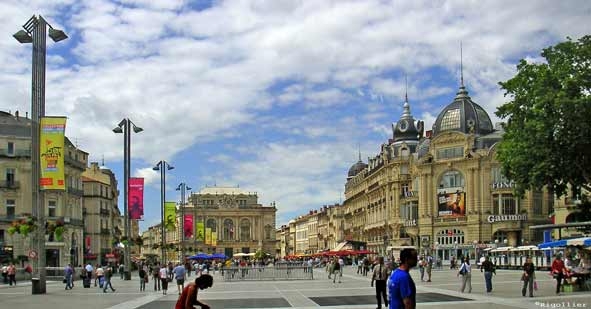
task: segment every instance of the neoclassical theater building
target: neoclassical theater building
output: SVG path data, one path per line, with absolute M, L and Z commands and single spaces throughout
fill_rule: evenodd
M 495 158 L 496 146 L 502 137 L 503 132 L 500 125 L 494 126 L 487 112 L 471 98 L 462 83 L 453 101 L 440 112 L 431 130 L 424 132 L 423 121 L 415 121 L 407 98 L 404 103 L 402 117 L 392 125 L 392 137 L 381 145 L 379 153 L 364 163 L 361 159 L 350 168 L 345 186 L 345 239 L 365 242 L 368 249 L 383 253 L 393 247 L 407 245 L 416 246 L 422 252 L 436 255 L 441 259 L 448 260 L 452 256 L 468 255 L 473 257 L 487 247 L 513 246 L 538 243 L 543 240 L 542 231 L 530 230 L 528 226 L 550 223 L 548 215 L 553 209 L 553 196 L 545 191 L 530 191 L 521 199 L 512 194 L 513 183 L 502 176 L 499 162 Z
M 203 222 L 205 228 L 209 228 L 216 239 L 215 243 L 207 243 L 200 241 L 196 235 L 184 239 L 184 246 L 194 248 L 196 252 L 201 251 L 207 253 L 223 253 L 227 256 L 231 256 L 236 253 L 254 253 L 259 250 L 272 254 L 275 250 L 275 218 L 277 210 L 274 203 L 268 206 L 264 206 L 258 203 L 258 194 L 254 192 L 247 192 L 238 187 L 226 187 L 214 186 L 202 188 L 199 192 L 190 194 L 188 205 L 184 208 L 184 213 L 192 215 L 196 222 Z

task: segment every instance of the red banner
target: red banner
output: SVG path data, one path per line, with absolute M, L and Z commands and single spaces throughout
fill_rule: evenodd
M 183 226 L 184 233 L 184 237 L 187 238 L 192 238 L 193 236 L 193 216 L 190 214 L 185 214 L 184 217 L 184 228 Z
M 128 195 L 128 210 L 129 218 L 133 220 L 138 220 L 143 219 L 144 213 L 143 200 L 144 182 L 144 178 L 130 178 L 128 186 L 129 186 Z

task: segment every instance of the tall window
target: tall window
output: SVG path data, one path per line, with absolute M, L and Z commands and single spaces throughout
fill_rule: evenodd
M 243 241 L 247 241 L 251 239 L 250 226 L 250 221 L 247 219 L 242 219 L 240 223 L 240 239 Z
M 6 185 L 9 186 L 13 186 L 15 181 L 15 172 L 16 172 L 14 168 L 6 168 Z
M 234 238 L 234 224 L 232 220 L 230 219 L 225 219 L 224 222 L 224 235 L 223 235 L 225 240 L 233 240 Z
M 491 170 L 492 183 L 508 183 L 511 181 L 503 175 L 500 167 L 493 167 Z
M 514 198 L 512 194 L 494 194 L 493 197 L 493 214 L 498 215 L 513 215 L 518 214 L 518 203 L 516 198 Z
M 401 205 L 400 217 L 404 220 L 414 220 L 418 219 L 418 202 L 414 201 L 412 201 Z
M 7 145 L 7 154 L 10 155 L 14 155 L 14 143 L 12 142 L 8 142 Z
M 212 232 L 213 232 L 217 231 L 217 227 L 216 220 L 214 219 L 208 219 L 206 223 L 206 228 L 210 228 Z
M 543 192 L 539 191 L 534 191 L 533 194 L 533 214 L 536 215 L 542 215 L 543 213 Z
M 56 201 L 48 201 L 48 217 L 56 217 Z
M 6 202 L 6 210 L 7 218 L 14 218 L 15 214 L 15 207 L 16 209 L 15 200 L 13 199 L 8 199 L 4 202 Z
M 461 172 L 457 171 L 447 171 L 442 175 L 440 180 L 439 187 L 441 189 L 453 188 L 464 187 L 464 178 Z

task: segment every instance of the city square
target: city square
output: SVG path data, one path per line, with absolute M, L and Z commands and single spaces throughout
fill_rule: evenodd
M 347 267 L 343 275 L 342 283 L 333 284 L 323 269 L 314 269 L 314 280 L 225 282 L 218 273 L 214 275 L 214 284 L 212 288 L 199 292 L 199 298 L 215 308 L 349 308 L 368 309 L 375 308 L 376 302 L 374 289 L 370 287 L 370 278 L 356 274 L 352 267 Z M 588 293 L 578 292 L 556 296 L 553 292 L 555 281 L 545 272 L 538 272 L 539 290 L 535 292 L 535 298 L 525 298 L 520 295 L 521 284 L 519 271 L 499 270 L 493 280 L 494 289 L 492 294 L 485 293 L 483 276 L 477 270 L 473 273 L 472 284 L 473 288 L 472 293 L 460 293 L 456 270 L 433 270 L 432 283 L 420 282 L 418 271 L 410 271 L 417 285 L 417 308 L 589 308 L 591 301 Z M 94 287 L 87 289 L 81 287 L 81 281 L 76 281 L 74 290 L 64 291 L 62 282 L 48 282 L 48 294 L 41 296 L 30 295 L 30 285 L 9 288 L 4 285 L 0 285 L 0 294 L 3 306 L 26 309 L 33 308 L 59 306 L 94 308 L 132 309 L 137 308 L 149 309 L 164 308 L 173 308 L 178 296 L 174 287 L 169 289 L 168 295 L 153 291 L 152 280 L 147 285 L 146 292 L 139 292 L 137 280 L 125 281 L 116 277 L 113 282 L 116 292 L 104 294 L 101 289 Z M 187 280 L 195 280 L 193 275 Z
M 419 2 L 386 0 L 340 1 L 87 0 L 83 1 L 6 2 L 0 12 L 0 108 L 0 306 L 10 308 L 71 307 L 102 308 L 173 308 L 180 298 L 188 308 L 234 308 L 381 308 L 374 291 L 392 288 L 394 301 L 389 307 L 496 308 L 588 308 L 591 299 L 591 2 L 580 0 L 566 2 L 456 1 Z M 113 283 L 110 291 L 95 286 L 95 280 Z M 172 282 L 166 294 L 151 287 Z M 187 287 L 181 295 L 174 283 L 176 279 Z M 432 280 L 421 280 L 422 273 L 433 270 Z

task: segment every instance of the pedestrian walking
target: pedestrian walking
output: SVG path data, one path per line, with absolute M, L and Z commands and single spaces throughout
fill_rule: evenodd
M 14 283 L 15 287 L 16 285 L 16 268 L 14 264 L 12 262 L 7 268 L 7 274 L 10 287 Z
M 383 299 L 385 307 L 388 307 L 388 302 L 386 290 L 386 281 L 388 277 L 388 268 L 384 264 L 384 257 L 378 257 L 378 265 L 374 267 L 372 276 L 371 285 L 373 288 L 375 282 L 376 295 L 377 301 L 377 305 L 378 305 L 377 309 L 381 309 L 382 300 Z
M 424 279 L 425 271 L 426 262 L 422 256 L 419 258 L 418 265 L 418 266 L 420 274 L 420 278 L 423 283 Z
M 471 282 L 471 266 L 468 257 L 465 257 L 462 264 L 461 265 L 459 270 L 457 276 L 462 276 L 462 282 L 460 290 L 463 294 L 467 285 L 468 288 L 468 293 L 471 293 L 472 289 Z
M 146 281 L 148 275 L 144 267 L 140 267 L 138 273 L 140 284 L 140 291 L 145 291 Z
M 120 279 L 123 280 L 124 280 L 124 272 L 125 266 L 124 264 L 120 264 L 118 267 L 118 271 L 120 275 Z
M 160 278 L 163 294 L 163 295 L 167 295 L 168 282 L 169 282 L 168 270 L 165 264 L 163 264 L 159 271 L 159 280 Z
M 427 258 L 425 269 L 428 277 L 427 282 L 431 282 L 432 271 L 433 263 L 433 257 L 430 255 L 428 255 Z
M 107 287 L 108 287 L 114 292 L 117 290 L 113 288 L 111 281 L 113 273 L 113 269 L 109 264 L 104 271 L 104 276 L 103 293 L 107 293 Z
M 186 278 L 186 271 L 185 267 L 178 263 L 176 267 L 173 270 L 174 275 L 176 282 L 179 295 L 181 295 L 182 292 L 184 287 L 184 282 Z
M 72 289 L 73 287 L 73 278 L 74 272 L 72 267 L 71 264 L 67 264 L 67 265 L 64 269 L 64 279 L 66 284 L 65 289 L 65 290 Z
M 560 290 L 564 276 L 564 273 L 566 273 L 566 270 L 565 265 L 561 258 L 560 254 L 555 255 L 555 259 L 552 264 L 551 269 L 552 274 L 554 278 L 555 278 L 557 282 L 556 287 L 556 295 L 560 294 Z
M 92 278 L 92 274 L 93 276 L 94 269 L 91 263 L 89 263 L 85 266 L 86 274 L 86 278 L 88 278 L 89 282 Z
M 338 275 L 340 274 L 339 281 L 339 283 L 341 283 L 342 271 L 341 266 L 337 258 L 335 257 L 333 260 L 333 282 L 334 284 L 336 280 Z
M 400 264 L 398 268 L 391 273 L 389 280 L 389 301 L 390 309 L 412 309 L 416 308 L 416 286 L 409 272 L 412 268 L 416 266 L 418 261 L 418 255 L 416 249 L 412 248 L 405 248 L 400 253 Z
M 488 256 L 486 256 L 483 261 L 481 265 L 481 272 L 484 272 L 485 284 L 487 293 L 491 293 L 492 291 L 492 277 L 494 273 L 496 276 L 496 271 L 493 263 L 490 261 Z
M 8 282 L 8 265 L 3 265 L 2 268 L 2 272 L 3 282 L 4 284 L 8 284 L 9 280 Z
M 527 256 L 525 264 L 524 262 L 523 268 L 524 272 L 522 276 L 523 285 L 522 292 L 522 296 L 525 297 L 526 295 L 526 288 L 529 287 L 529 297 L 533 297 L 533 293 L 535 276 L 535 266 L 532 261 L 531 257 Z
M 161 289 L 161 281 L 159 275 L 160 268 L 159 264 L 155 264 L 153 268 L 152 273 L 154 284 L 154 291 L 160 291 Z

